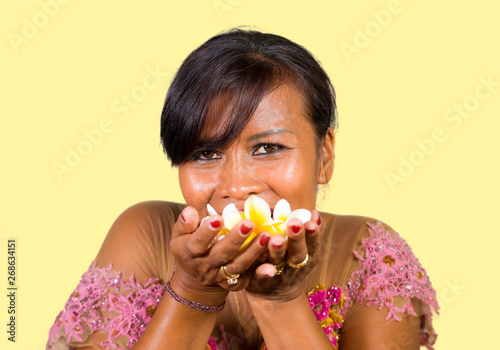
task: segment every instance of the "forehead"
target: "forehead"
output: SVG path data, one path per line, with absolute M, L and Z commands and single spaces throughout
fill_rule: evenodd
M 308 128 L 312 128 L 306 115 L 302 95 L 294 88 L 287 85 L 281 85 L 266 95 L 262 99 L 241 133 L 244 134 L 258 130 L 261 132 L 269 129 L 278 128 L 293 129 Z M 210 138 L 219 137 L 221 133 L 225 130 L 231 101 L 227 96 L 222 96 L 215 100 L 211 107 L 203 129 L 202 138 Z

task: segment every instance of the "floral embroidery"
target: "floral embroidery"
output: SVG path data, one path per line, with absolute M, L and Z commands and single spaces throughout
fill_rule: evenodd
M 120 272 L 114 273 L 110 264 L 107 268 L 97 268 L 94 261 L 86 273 L 84 273 L 79 284 L 68 300 L 64 308 L 58 315 L 54 324 L 49 332 L 49 340 L 47 344 L 47 349 L 51 348 L 52 344 L 64 333 L 68 343 L 84 341 L 82 335 L 97 332 L 109 334 L 109 341 L 103 342 L 100 345 L 107 349 L 119 349 L 115 339 L 121 336 L 125 336 L 128 347 L 133 347 L 144 331 L 159 303 L 163 294 L 163 286 L 155 279 L 149 279 L 143 284 L 136 282 L 133 274 L 128 281 L 123 281 Z
M 425 324 L 421 336 L 421 344 L 431 349 L 436 339 L 436 335 L 430 323 L 432 315 L 431 307 L 437 312 L 439 308 L 436 299 L 436 293 L 432 286 L 424 268 L 420 264 L 406 241 L 401 238 L 398 233 L 391 234 L 379 221 L 374 224 L 368 223 L 369 236 L 362 243 L 364 254 L 355 250 L 354 254 L 360 262 L 360 267 L 351 276 L 348 282 L 346 292 L 346 300 L 342 312 L 343 316 L 354 301 L 370 306 L 376 306 L 380 311 L 385 305 L 389 310 L 385 320 L 392 320 L 401 321 L 400 314 L 405 314 L 417 316 L 411 302 L 411 298 L 415 298 L 423 302 Z M 401 307 L 394 304 L 394 297 L 401 297 L 407 300 Z

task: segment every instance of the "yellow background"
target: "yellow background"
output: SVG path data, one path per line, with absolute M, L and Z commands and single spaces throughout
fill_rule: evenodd
M 390 224 L 408 241 L 430 275 L 443 310 L 434 324 L 439 335 L 437 349 L 493 348 L 497 346 L 498 284 L 498 208 L 500 87 L 480 87 L 480 77 L 500 83 L 499 8 L 490 1 L 396 1 L 380 0 L 351 2 L 235 0 L 179 1 L 69 1 L 56 7 L 33 1 L 11 2 L 0 11 L 1 57 L 0 200 L 0 349 L 43 349 L 50 326 L 96 253 L 110 225 L 119 213 L 136 202 L 154 199 L 182 201 L 175 173 L 159 146 L 159 119 L 162 103 L 173 74 L 187 54 L 215 33 L 244 24 L 287 37 L 307 47 L 322 62 L 337 90 L 340 125 L 337 138 L 335 174 L 324 199 L 318 203 L 322 210 L 376 217 Z M 6 240 L 13 237 L 17 239 L 18 306 L 16 343 L 7 342 L 7 277 Z M 70 171 L 58 177 L 52 164 L 65 163 L 69 147 L 75 150 L 85 137 L 84 133 L 109 120 L 112 130 Z M 162 71 L 157 83 L 127 114 L 120 103 L 122 94 L 139 94 L 150 69 Z M 419 158 L 416 140 L 428 139 L 437 127 L 446 135 L 431 153 Z M 410 159 L 420 163 L 391 188 L 386 178 L 387 171 L 398 175 L 401 159 Z M 466 103 L 473 112 L 460 122 L 444 119 L 447 110 Z M 357 51 L 347 55 L 342 48 L 358 43 Z M 478 88 L 482 98 L 473 100 Z

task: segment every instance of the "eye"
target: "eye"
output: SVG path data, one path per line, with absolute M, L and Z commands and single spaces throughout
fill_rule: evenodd
M 265 143 L 267 144 L 260 144 L 255 147 L 256 149 L 253 155 L 268 154 L 274 153 L 284 148 L 284 146 L 277 144 Z
M 219 153 L 218 155 L 218 152 L 214 150 L 201 150 L 194 153 L 191 158 L 192 161 L 200 160 L 204 161 L 220 159 L 221 157 Z

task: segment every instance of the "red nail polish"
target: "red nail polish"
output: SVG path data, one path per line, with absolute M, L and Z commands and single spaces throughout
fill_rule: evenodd
M 182 223 L 186 223 L 186 221 L 182 213 L 181 212 L 180 218 Z
M 315 233 L 315 230 L 306 229 L 306 233 L 309 235 L 311 235 Z
M 211 226 L 214 228 L 218 228 L 220 225 L 220 220 L 216 219 L 211 222 Z
M 296 225 L 291 225 L 291 228 L 292 232 L 296 234 L 300 232 L 301 228 L 300 226 Z
M 240 230 L 243 235 L 247 235 L 251 230 L 251 227 L 247 226 L 244 224 L 243 223 L 240 229 Z
M 318 226 L 322 225 L 321 224 L 321 218 L 322 217 L 318 216 L 317 223 Z
M 273 244 L 273 247 L 276 249 L 280 249 L 284 246 L 284 242 L 280 243 L 282 244 Z
M 265 235 L 261 237 L 260 242 L 259 242 L 261 246 L 265 246 L 269 241 L 270 240 L 270 236 Z

